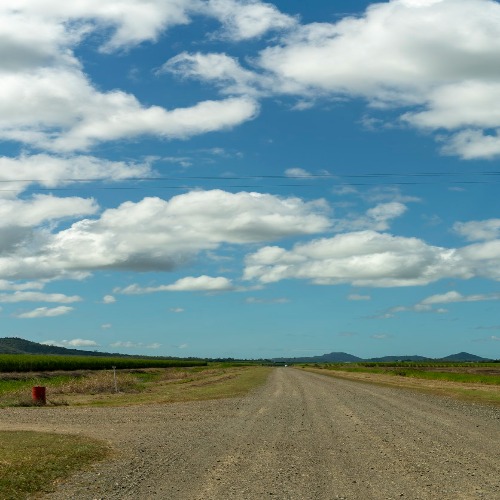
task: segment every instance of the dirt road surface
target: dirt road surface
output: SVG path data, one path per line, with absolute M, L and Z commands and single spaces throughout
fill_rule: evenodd
M 288 368 L 276 368 L 265 385 L 244 398 L 199 402 L 117 408 L 0 408 L 0 429 L 33 429 L 82 434 L 107 440 L 115 450 L 112 458 L 72 477 L 60 485 L 48 498 L 59 499 L 135 499 L 203 500 L 306 499 L 310 500 L 363 499 L 500 499 L 500 409 L 468 404 L 409 391 L 342 380 Z

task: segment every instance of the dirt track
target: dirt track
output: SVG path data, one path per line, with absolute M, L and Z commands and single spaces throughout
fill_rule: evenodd
M 500 410 L 462 403 L 407 391 L 341 380 L 287 368 L 275 369 L 267 384 L 246 398 L 203 402 L 120 408 L 57 408 L 33 409 L 11 408 L 0 410 L 0 428 L 42 429 L 84 434 L 108 440 L 116 450 L 114 459 L 68 479 L 50 498 L 61 499 L 192 499 L 235 500 L 273 498 L 278 499 L 445 499 L 500 499 Z

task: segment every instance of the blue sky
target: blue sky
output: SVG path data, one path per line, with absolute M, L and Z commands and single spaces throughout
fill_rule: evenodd
M 355 1 L 326 2 L 217 0 L 90 0 L 62 3 L 54 0 L 6 0 L 0 7 L 2 42 L 0 46 L 0 298 L 2 335 L 86 349 L 157 355 L 255 358 L 316 355 L 341 350 L 363 357 L 416 354 L 437 357 L 461 351 L 500 358 L 500 217 L 499 208 L 500 106 L 500 3 L 489 0 L 396 0 L 378 3 Z

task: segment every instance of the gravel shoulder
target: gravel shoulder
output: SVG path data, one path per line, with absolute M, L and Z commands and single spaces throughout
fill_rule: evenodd
M 115 449 L 112 458 L 75 475 L 59 485 L 47 499 L 199 499 L 207 500 L 276 498 L 281 499 L 477 499 L 500 499 L 500 409 L 463 403 L 425 394 L 332 378 L 291 368 L 278 368 L 272 372 L 266 384 L 245 397 L 212 401 L 106 408 L 0 408 L 0 429 L 22 429 L 81 434 L 107 441 Z

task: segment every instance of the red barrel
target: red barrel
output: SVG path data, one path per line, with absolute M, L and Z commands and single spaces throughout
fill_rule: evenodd
M 34 386 L 36 387 L 32 387 L 32 398 L 35 403 L 39 405 L 45 405 L 46 403 L 46 388 L 42 386 Z

